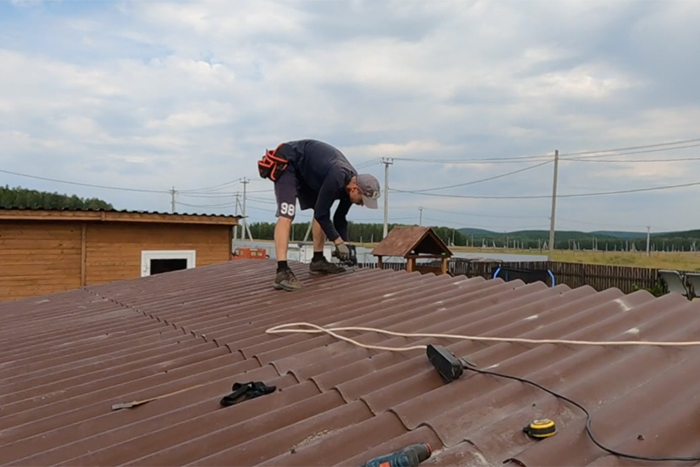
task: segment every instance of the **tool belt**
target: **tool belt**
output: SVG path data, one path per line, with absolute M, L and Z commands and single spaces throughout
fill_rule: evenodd
M 267 178 L 273 181 L 277 181 L 282 173 L 288 166 L 289 161 L 277 153 L 282 144 L 280 144 L 275 150 L 266 150 L 266 152 L 262 159 L 258 163 L 258 168 L 261 178 Z

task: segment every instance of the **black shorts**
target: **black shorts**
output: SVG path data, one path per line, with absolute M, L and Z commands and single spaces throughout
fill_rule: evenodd
M 311 190 L 304 186 L 304 183 L 298 180 L 293 165 L 290 163 L 275 183 L 275 192 L 277 204 L 277 209 L 276 216 L 288 218 L 293 220 L 296 212 L 297 200 L 299 201 L 299 206 L 301 210 L 309 209 L 315 206 L 317 196 Z

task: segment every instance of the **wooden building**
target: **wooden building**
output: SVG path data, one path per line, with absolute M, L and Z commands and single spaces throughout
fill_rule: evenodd
M 373 249 L 372 254 L 378 257 L 378 266 L 383 268 L 383 257 L 401 257 L 407 259 L 406 272 L 416 271 L 424 273 L 447 274 L 448 260 L 453 254 L 442 240 L 431 227 L 424 227 L 414 226 L 412 227 L 394 227 L 382 241 Z M 419 259 L 440 260 L 440 268 L 418 264 Z
M 0 302 L 73 289 L 85 286 L 228 261 L 232 255 L 232 226 L 236 225 L 239 217 L 116 211 L 0 209 Z

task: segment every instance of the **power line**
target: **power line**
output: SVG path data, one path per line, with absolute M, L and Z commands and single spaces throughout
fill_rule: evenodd
M 690 148 L 700 147 L 700 144 L 692 144 L 690 145 L 661 148 L 623 152 L 602 154 L 585 155 L 576 157 L 570 157 L 566 160 L 584 160 L 600 158 L 611 157 L 619 157 L 638 154 L 659 153 L 657 152 L 667 151 Z
M 4 170 L 0 169 L 1 174 L 2 173 L 24 177 L 59 183 L 97 188 L 136 192 L 154 193 L 165 194 L 170 194 L 171 190 L 154 190 L 120 187 L 100 185 L 68 181 L 37 176 Z
M 700 138 L 696 139 L 692 139 L 669 142 L 619 148 L 609 149 L 594 150 L 566 153 L 560 153 L 560 157 L 580 156 L 591 155 L 590 158 L 601 157 L 613 157 L 644 153 L 695 147 L 699 147 L 700 144 L 690 144 L 683 146 L 677 146 L 680 144 L 695 143 L 700 143 Z M 551 155 L 547 154 L 539 154 L 541 155 L 517 156 L 473 159 L 434 159 L 420 158 L 396 157 L 393 159 L 409 162 L 436 163 L 443 164 L 468 164 L 501 163 L 529 162 L 550 160 Z M 619 154 L 602 154 L 604 153 L 621 153 Z M 666 146 L 676 146 L 678 147 L 664 147 Z
M 434 222 L 440 223 L 447 227 L 451 225 L 459 225 L 451 221 L 447 221 L 428 217 L 424 217 L 424 219 Z M 452 228 L 469 228 L 492 229 L 503 229 L 503 226 L 493 226 L 471 225 L 470 223 L 470 227 L 449 227 Z M 539 225 L 527 226 L 523 226 L 515 230 L 509 230 L 512 232 L 520 230 L 532 229 L 539 228 L 544 228 L 544 224 L 537 224 Z M 500 234 L 501 233 L 495 230 L 494 233 Z
M 376 158 L 361 163 L 355 166 L 356 169 L 366 168 L 371 166 L 380 164 L 381 162 L 381 158 Z
M 621 194 L 656 191 L 687 187 L 700 185 L 700 182 L 694 182 L 685 184 L 671 185 L 656 187 L 642 188 L 616 191 L 598 192 L 557 195 L 557 198 L 572 198 L 577 197 L 600 196 Z M 527 200 L 536 199 L 551 198 L 551 195 L 532 195 L 510 196 L 488 196 L 466 195 L 454 195 L 431 193 L 422 193 L 411 191 L 401 191 L 402 193 L 417 194 L 426 196 L 447 197 L 451 198 L 470 199 L 529 199 Z
M 632 163 L 648 163 L 671 162 L 692 161 L 696 161 L 700 160 L 700 157 L 689 157 L 687 158 L 661 159 L 644 160 L 646 159 L 618 160 L 608 160 L 592 159 L 574 158 L 566 159 L 565 162 L 576 162 L 599 163 L 613 163 L 617 164 Z
M 429 212 L 436 212 L 462 216 L 477 217 L 494 218 L 513 219 L 517 218 L 522 219 L 548 219 L 548 216 L 530 216 L 508 215 L 497 215 L 485 214 L 462 211 L 457 211 L 445 210 L 437 208 L 425 207 L 424 205 L 424 211 Z M 417 208 L 414 206 L 410 207 L 395 207 L 391 209 L 398 210 L 414 210 Z
M 414 158 L 394 158 L 397 160 L 408 162 L 433 163 L 446 164 L 484 164 L 524 162 L 529 162 L 551 160 L 549 155 L 539 155 L 537 156 L 521 156 L 511 157 L 493 158 L 471 159 L 436 159 Z
M 453 185 L 419 190 L 405 191 L 396 189 L 392 189 L 392 191 L 400 192 L 421 193 L 432 191 L 447 189 L 471 185 L 493 180 L 501 178 L 523 172 L 537 168 L 553 162 L 549 159 L 548 161 L 531 166 L 506 173 L 482 179 L 475 180 L 468 182 Z
M 235 195 L 241 192 L 222 192 L 200 193 L 187 193 L 187 192 L 182 195 L 185 196 L 195 198 L 228 198 Z M 275 190 L 248 190 L 247 193 L 273 193 Z
M 198 205 L 185 203 L 178 201 L 177 205 L 188 206 L 186 207 L 205 208 L 216 208 L 235 207 L 236 203 L 235 201 L 233 202 L 220 204 L 202 205 Z
M 203 192 L 210 191 L 217 188 L 222 188 L 226 186 L 232 185 L 241 180 L 233 180 L 228 182 L 210 187 L 192 190 L 179 191 L 181 192 L 179 193 L 188 193 Z
M 671 146 L 680 144 L 693 143 L 700 143 L 700 138 L 695 138 L 697 139 L 692 139 L 668 142 L 637 146 L 628 147 L 604 150 L 593 150 L 577 152 L 565 153 L 560 154 L 560 157 L 564 157 L 573 156 L 593 154 L 598 154 L 606 152 L 614 152 L 629 151 L 639 149 L 656 148 L 664 146 Z M 676 148 L 667 148 L 670 149 L 678 149 Z M 689 147 L 695 147 L 693 146 L 686 146 Z

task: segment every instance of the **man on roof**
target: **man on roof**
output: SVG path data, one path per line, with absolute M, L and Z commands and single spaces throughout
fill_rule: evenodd
M 265 156 L 257 163 L 261 177 L 271 179 L 274 183 L 277 207 L 274 237 L 277 261 L 277 271 L 273 286 L 277 289 L 292 291 L 304 288 L 287 264 L 287 254 L 291 225 L 296 213 L 297 199 L 302 210 L 313 209 L 314 213 L 312 227 L 314 254 L 310 267 L 311 274 L 336 274 L 346 271 L 343 267 L 327 261 L 323 254 L 323 249 L 326 239 L 332 242 L 340 259 L 348 259 L 350 255 L 346 216 L 352 204 L 376 209 L 380 191 L 379 181 L 370 174 L 358 174 L 342 152 L 328 143 L 311 139 L 284 142 L 274 150 L 267 150 Z M 337 199 L 339 203 L 331 220 L 331 207 Z

